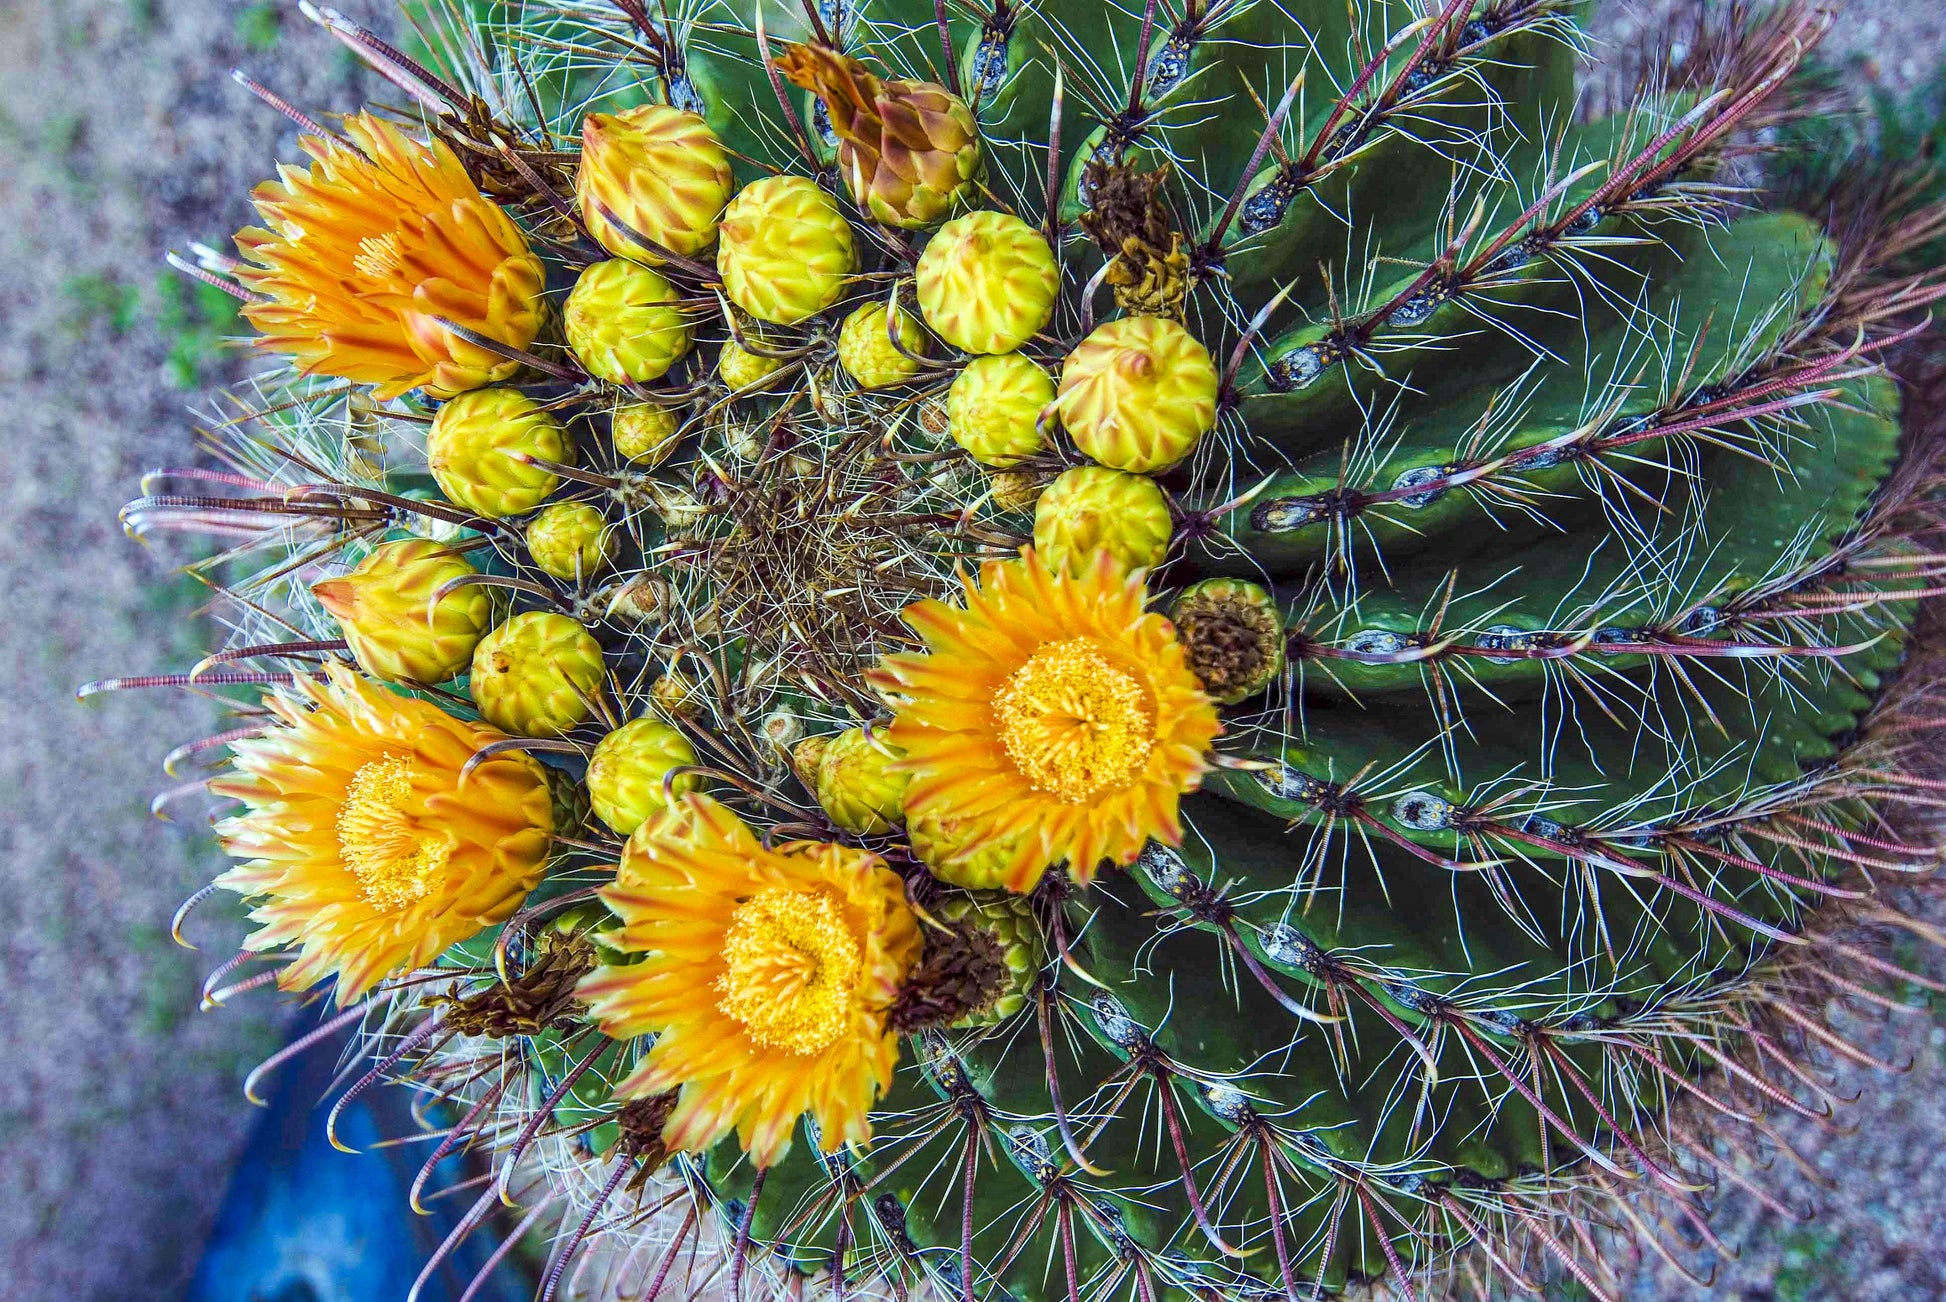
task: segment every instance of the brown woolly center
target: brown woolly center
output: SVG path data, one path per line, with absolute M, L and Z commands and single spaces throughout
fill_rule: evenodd
M 887 1029 L 903 1035 L 954 1023 L 992 1008 L 1006 990 L 1009 973 L 1001 943 L 986 929 L 963 921 L 944 931 L 927 928 L 923 955 L 906 980 L 887 1018 Z
M 1270 612 L 1253 603 L 1218 597 L 1200 603 L 1193 602 L 1175 613 L 1174 621 L 1191 669 L 1211 695 L 1219 696 L 1260 686 L 1276 655 L 1277 624 Z
M 409 810 L 412 796 L 412 772 L 409 760 L 393 755 L 364 764 L 353 776 L 338 814 L 337 827 L 342 862 L 357 880 L 364 899 L 380 912 L 397 912 L 426 897 L 445 872 L 455 841 L 449 833 L 430 833 L 421 828 Z
M 446 1006 L 446 1025 L 462 1035 L 497 1039 L 538 1035 L 551 1028 L 570 1026 L 585 1014 L 587 1008 L 576 996 L 576 984 L 595 966 L 595 947 L 583 936 L 567 936 L 551 930 L 541 934 L 524 966 L 487 988 L 462 997 L 434 996 L 427 1003 Z

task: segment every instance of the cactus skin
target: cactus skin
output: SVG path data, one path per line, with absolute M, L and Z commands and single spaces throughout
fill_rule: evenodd
M 1734 157 L 1789 117 L 1779 85 L 1820 28 L 1792 7 L 1734 35 L 1691 84 L 1576 121 L 1574 0 L 1386 5 L 1307 0 L 1156 6 L 819 0 L 815 24 L 788 6 L 705 0 L 670 33 L 622 7 L 529 5 L 520 49 L 567 41 L 562 78 L 614 64 L 705 119 L 737 162 L 716 261 L 726 299 L 765 328 L 696 312 L 696 351 L 650 383 L 698 437 L 629 466 L 603 459 L 576 488 L 617 524 L 616 581 L 667 585 L 625 624 L 510 549 L 493 562 L 525 611 L 480 646 L 553 620 L 565 663 L 691 738 L 754 823 L 871 846 L 904 871 L 916 906 L 959 917 L 989 880 L 934 827 L 900 827 L 898 795 L 860 746 L 881 705 L 856 687 L 912 596 L 949 594 L 954 563 L 1033 540 L 1050 564 L 1078 564 L 1098 545 L 1148 567 L 1159 606 L 1242 592 L 1274 604 L 1284 666 L 1227 708 L 1220 766 L 1183 806 L 1189 836 L 1080 891 L 1058 870 L 1018 900 L 1043 947 L 1018 1009 L 991 1026 L 932 1027 L 910 1037 L 870 1144 L 822 1161 L 807 1141 L 758 1179 L 734 1143 L 671 1159 L 652 1120 L 606 1095 L 642 1046 L 586 1043 L 575 1017 L 508 1041 L 512 1106 L 573 1155 L 571 1235 L 594 1184 L 675 1163 L 636 1203 L 683 1182 L 746 1271 L 810 1276 L 816 1296 L 881 1290 L 956 1299 L 1263 1299 L 1547 1289 L 1565 1275 L 1612 1295 L 1589 1220 L 1646 1228 L 1648 1201 L 1695 1228 L 1688 1186 L 1736 1171 L 1744 1115 L 1824 1105 L 1808 1043 L 1833 1047 L 1822 1004 L 1899 971 L 1875 956 L 1902 916 L 1866 877 L 1929 867 L 1937 855 L 1898 830 L 1928 692 L 1900 673 L 1939 518 L 1936 447 L 1916 432 L 1899 458 L 1899 395 L 1879 356 L 1941 294 L 1938 274 L 1889 279 L 1907 232 L 1853 211 L 1830 223 L 1722 202 Z M 1061 277 L 1054 315 L 1018 355 L 1064 380 L 1060 437 L 990 478 L 931 425 L 959 358 L 885 393 L 846 377 L 842 320 L 905 295 L 926 250 L 923 215 L 853 195 L 813 98 L 772 88 L 762 60 L 816 40 L 964 103 L 996 202 L 1052 235 Z M 471 990 L 523 993 L 537 921 L 504 946 L 453 952 Z M 487 686 L 489 702 L 585 754 L 613 723 Z M 780 352 L 759 393 L 728 397 L 733 333 Z M 761 722 L 782 711 L 826 731 L 779 757 Z M 665 278 L 702 302 L 710 279 L 670 263 Z M 553 890 L 603 863 L 565 853 Z M 608 383 L 592 411 L 632 399 Z

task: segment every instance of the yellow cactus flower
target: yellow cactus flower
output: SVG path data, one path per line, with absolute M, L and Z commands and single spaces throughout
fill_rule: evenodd
M 265 226 L 242 229 L 234 239 L 246 263 L 235 273 L 244 286 L 262 297 L 240 309 L 260 334 L 258 345 L 289 355 L 302 370 L 371 385 L 383 401 L 419 387 L 440 398 L 512 378 L 521 364 L 466 338 L 464 331 L 521 350 L 538 336 L 545 316 L 543 266 L 508 215 L 481 193 L 443 141 L 418 142 L 378 117 L 363 112 L 343 119 L 344 140 L 304 136 L 299 145 L 314 161 L 307 169 L 287 168 L 251 196 Z
M 784 364 L 782 360 L 751 352 L 738 345 L 734 339 L 724 341 L 719 354 L 717 367 L 719 378 L 733 393 L 750 389 L 776 373 Z
M 387 681 L 438 684 L 452 679 L 467 668 L 477 644 L 492 622 L 492 600 L 484 587 L 465 585 L 432 604 L 433 595 L 443 584 L 478 573 L 471 564 L 445 544 L 425 539 L 409 539 L 381 544 L 347 574 L 311 585 L 311 592 L 337 622 L 359 666 L 370 675 Z
M 636 236 L 685 258 L 701 253 L 715 241 L 719 219 L 734 187 L 729 159 L 718 137 L 698 114 L 651 103 L 612 114 L 592 113 L 582 121 L 582 150 L 576 173 L 576 196 L 583 221 L 597 241 L 614 254 L 657 265 L 664 260 Z
M 1180 796 L 1200 785 L 1220 724 L 1216 709 L 1189 668 L 1171 622 L 1148 610 L 1141 576 L 1123 567 L 1104 549 L 1079 576 L 1049 569 L 1028 548 L 1018 559 L 988 562 L 965 586 L 963 607 L 926 599 L 907 608 L 903 618 L 926 644 L 926 652 L 891 655 L 866 676 L 896 714 L 888 739 L 905 754 L 891 766 L 911 778 L 903 803 L 909 819 L 937 819 L 950 828 L 965 824 L 964 853 L 1005 842 L 1010 850 L 1002 877 L 1028 883 L 1039 869 L 1065 861 L 1077 882 L 1088 883 L 1102 863 L 1130 864 L 1151 837 L 1176 845 L 1181 839 Z
M 444 950 L 511 916 L 540 879 L 553 830 L 549 788 L 542 767 L 526 754 L 505 751 L 481 763 L 461 783 L 460 770 L 479 749 L 504 737 L 493 729 L 454 718 L 430 702 L 395 694 L 346 668 L 332 664 L 322 680 L 299 679 L 300 698 L 267 697 L 276 726 L 233 745 L 232 772 L 210 783 L 213 793 L 243 802 L 244 811 L 215 825 L 226 852 L 244 861 L 217 878 L 216 885 L 251 900 L 256 929 L 243 943 L 252 952 L 295 950 L 295 960 L 278 971 L 279 986 L 304 991 L 335 977 L 337 1002 L 352 1003 L 390 975 L 428 964 Z
M 495 518 L 523 514 L 539 506 L 559 486 L 560 478 L 551 470 L 517 460 L 513 454 L 523 454 L 559 464 L 568 464 L 574 455 L 567 431 L 555 417 L 516 389 L 496 388 L 463 394 L 444 405 L 435 416 L 428 438 L 429 469 L 447 499 L 482 517 Z
M 862 389 L 881 389 L 907 382 L 919 373 L 921 366 L 905 353 L 924 356 L 927 350 L 926 336 L 913 316 L 902 308 L 893 317 L 903 351 L 893 345 L 888 326 L 888 309 L 882 301 L 861 305 L 847 316 L 840 330 L 837 351 L 841 366 Z
M 1035 500 L 1034 547 L 1046 565 L 1078 575 L 1091 567 L 1096 551 L 1107 551 L 1119 564 L 1132 569 L 1152 569 L 1166 558 L 1174 527 L 1167 501 L 1159 487 L 1148 477 L 1094 466 L 1080 466 L 1065 471 Z
M 730 810 L 695 792 L 643 824 L 628 841 L 614 882 L 599 894 L 622 924 L 604 943 L 636 961 L 596 968 L 577 988 L 604 1032 L 616 1040 L 655 1036 L 640 1066 L 614 1089 L 623 1101 L 679 1091 L 660 1138 L 671 1151 L 702 1152 L 733 1131 L 758 1169 L 771 1168 L 787 1154 L 799 1118 L 808 1113 L 827 1153 L 868 1140 L 871 1103 L 891 1085 L 899 1039 L 886 1026 L 887 1014 L 921 951 L 921 937 L 898 874 L 866 851 L 830 843 L 798 842 L 769 849 Z
M 904 229 L 935 226 L 976 196 L 983 166 L 977 121 L 963 99 L 931 82 L 877 78 L 858 60 L 825 45 L 793 45 L 774 63 L 787 79 L 822 99 L 839 142 L 838 162 L 855 204 L 877 221 Z
M 1054 381 L 1031 359 L 1017 352 L 976 358 L 958 374 L 948 392 L 948 431 L 955 442 L 983 465 L 1002 469 L 1043 449 L 1044 441 L 1040 428 L 1041 413 L 1056 399 Z
M 1059 410 L 1063 424 L 1085 455 L 1110 468 L 1142 473 L 1164 470 L 1182 461 L 1214 426 L 1220 376 L 1206 348 L 1180 324 L 1158 315 L 1122 318 L 1097 327 L 1065 360 L 1060 386 Z
M 792 326 L 830 308 L 841 298 L 854 267 L 855 250 L 851 228 L 831 196 L 808 177 L 781 175 L 757 180 L 738 193 L 725 212 L 716 262 L 725 292 L 734 305 L 761 322 Z
M 883 835 L 902 818 L 901 803 L 909 779 L 892 767 L 897 755 L 880 740 L 876 742 L 861 728 L 852 728 L 828 738 L 818 754 L 814 795 L 834 825 L 859 835 Z
M 546 507 L 527 525 L 526 540 L 531 558 L 541 570 L 557 579 L 575 581 L 590 577 L 612 558 L 614 547 L 613 533 L 601 511 L 586 502 L 563 502 Z
M 606 675 L 600 646 L 581 624 L 561 614 L 535 611 L 514 615 L 481 640 L 472 659 L 470 685 L 472 699 L 485 720 L 507 732 L 521 736 L 554 737 L 565 733 L 589 717 Z
M 605 825 L 622 836 L 629 836 L 653 814 L 666 808 L 672 798 L 697 788 L 700 779 L 690 773 L 668 778 L 673 769 L 697 765 L 697 756 L 689 741 L 679 730 L 655 718 L 637 718 L 606 735 L 597 746 L 588 764 L 585 780 L 594 813 Z
M 568 297 L 562 318 L 569 347 L 588 373 L 614 384 L 643 383 L 660 377 L 691 349 L 693 341 L 690 320 L 680 305 L 678 291 L 662 274 L 628 259 L 614 259 L 585 267 Z
M 916 294 L 925 321 L 947 344 L 978 355 L 1012 353 L 1045 327 L 1051 319 L 1059 293 L 1060 275 L 1053 253 L 1043 233 L 1018 217 L 993 211 L 977 211 L 947 222 L 928 242 L 916 266 Z
M 638 468 L 651 469 L 666 462 L 680 440 L 681 422 L 678 411 L 650 402 L 617 407 L 611 414 L 611 439 L 616 452 Z

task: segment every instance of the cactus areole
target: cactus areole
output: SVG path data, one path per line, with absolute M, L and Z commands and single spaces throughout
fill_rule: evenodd
M 214 529 L 222 546 L 198 565 L 235 637 L 195 670 L 94 685 L 237 688 L 225 735 L 178 755 L 208 767 L 256 929 L 224 982 L 328 989 L 369 1034 L 370 1082 L 406 1077 L 447 1105 L 424 1183 L 462 1146 L 492 1164 L 464 1232 L 492 1233 L 503 1194 L 549 1259 L 543 1294 L 607 1270 L 620 1296 L 1256 1301 L 1619 1290 L 1602 1257 L 1627 1234 L 1702 1230 L 1693 1192 L 1739 1171 L 1767 1111 L 1823 1112 L 1822 1061 L 1853 1050 L 1825 1007 L 1907 979 L 1882 948 L 1906 923 L 1885 886 L 1926 870 L 1928 653 L 1910 634 L 1940 572 L 1937 451 L 1885 367 L 1921 334 L 1942 278 L 1887 270 L 1938 215 L 1840 198 L 1807 215 L 1764 189 L 1762 156 L 1802 104 L 1791 79 L 1826 20 L 1793 3 L 1717 31 L 1594 115 L 1575 71 L 1590 49 L 1577 0 L 955 0 L 531 0 L 451 9 L 437 67 L 327 9 L 305 10 L 416 103 L 409 122 L 295 108 L 311 160 L 256 193 L 265 218 L 204 272 L 247 297 L 269 374 L 232 396 L 219 477 L 190 471 L 128 508 L 130 530 Z

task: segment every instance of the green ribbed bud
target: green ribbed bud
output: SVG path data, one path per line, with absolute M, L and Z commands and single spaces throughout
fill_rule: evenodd
M 818 761 L 816 792 L 818 802 L 832 822 L 842 829 L 861 835 L 879 835 L 889 832 L 902 816 L 902 804 L 909 775 L 890 771 L 888 767 L 899 756 L 881 743 L 876 745 L 861 728 L 854 728 L 831 737 Z
M 696 789 L 700 780 L 694 775 L 682 774 L 664 784 L 672 770 L 697 764 L 697 757 L 688 739 L 678 730 L 662 720 L 644 717 L 629 722 L 602 738 L 589 762 L 586 781 L 594 814 L 611 829 L 625 838 L 666 805 L 668 797 Z
M 547 765 L 542 765 L 548 785 L 553 818 L 553 828 L 556 835 L 577 836 L 586 830 L 591 810 L 590 796 L 585 786 L 563 770 Z
M 1006 985 L 988 1008 L 968 1015 L 951 1024 L 958 1029 L 994 1025 L 1022 1010 L 1047 957 L 1047 946 L 1029 900 L 1022 895 L 960 895 L 942 901 L 934 911 L 945 922 L 979 927 L 997 943 L 1009 976 Z
M 488 722 L 512 735 L 539 737 L 558 737 L 586 719 L 592 711 L 591 703 L 601 689 L 605 673 L 600 645 L 579 623 L 561 614 L 537 611 L 515 615 L 482 639 L 473 656 L 470 686 L 473 701 Z

